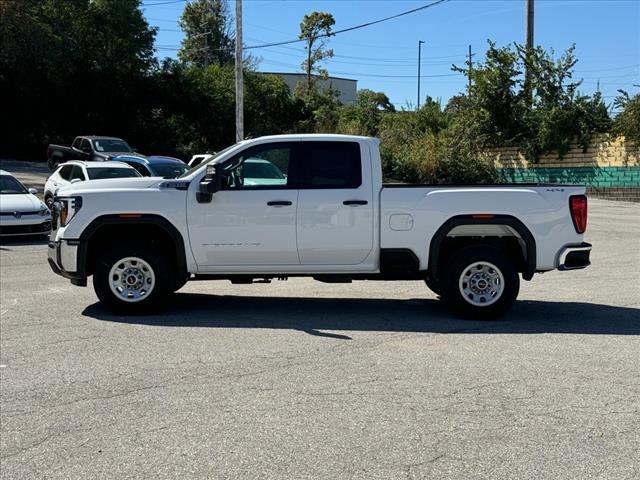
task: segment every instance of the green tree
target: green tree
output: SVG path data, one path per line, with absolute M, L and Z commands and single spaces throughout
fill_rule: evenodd
M 79 133 L 107 131 L 112 134 L 125 136 L 135 125 L 146 102 L 146 82 L 155 64 L 153 53 L 154 29 L 147 24 L 140 9 L 140 0 L 11 0 L 2 2 L 0 21 L 0 100 L 5 118 L 11 118 L 3 133 L 2 149 L 7 153 L 37 154 L 40 158 L 45 144 L 52 140 L 67 141 Z
M 636 94 L 632 97 L 625 90 L 619 90 L 619 96 L 615 99 L 614 106 L 622 110 L 616 117 L 613 126 L 613 133 L 623 136 L 638 148 L 640 148 L 640 94 Z
M 302 102 L 292 96 L 288 86 L 280 76 L 272 75 L 266 75 L 245 70 L 245 117 L 247 134 L 251 137 L 255 137 L 263 135 L 270 135 L 293 132 L 296 128 L 297 123 L 304 118 Z
M 377 92 L 367 89 L 358 90 L 355 103 L 342 107 L 338 129 L 342 133 L 371 136 L 378 136 L 380 119 L 383 112 L 392 112 L 396 110 L 387 96 L 381 92 Z
M 185 34 L 178 56 L 182 61 L 200 66 L 204 66 L 213 63 L 221 65 L 234 61 L 234 40 L 229 18 L 228 4 L 226 0 L 193 0 L 185 5 L 179 24 Z
M 330 13 L 320 12 L 313 12 L 304 16 L 300 26 L 300 31 L 299 38 L 305 41 L 305 49 L 308 57 L 302 62 L 302 67 L 306 74 L 306 82 L 303 86 L 303 91 L 309 96 L 314 89 L 317 79 L 326 79 L 328 75 L 327 71 L 321 67 L 321 63 L 324 59 L 333 57 L 333 49 L 326 49 L 326 38 L 332 36 L 332 26 L 336 23 L 333 17 Z
M 541 153 L 555 150 L 561 156 L 570 148 L 571 142 L 577 140 L 585 150 L 588 146 L 592 133 L 608 131 L 610 123 L 606 107 L 599 93 L 589 96 L 580 94 L 578 88 L 581 82 L 573 80 L 573 69 L 577 61 L 572 47 L 557 59 L 550 53 L 539 47 L 525 51 L 522 46 L 498 48 L 490 41 L 484 62 L 477 63 L 469 74 L 472 81 L 468 97 L 461 96 L 451 103 L 449 110 L 455 113 L 451 125 L 452 140 L 467 150 L 475 150 L 479 148 L 509 145 L 518 145 L 529 159 L 535 161 Z M 529 67 L 529 82 L 525 89 L 522 75 L 525 57 Z M 453 70 L 466 72 L 466 69 L 454 66 Z

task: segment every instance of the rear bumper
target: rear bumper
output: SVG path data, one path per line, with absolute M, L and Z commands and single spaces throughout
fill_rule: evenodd
M 74 285 L 86 286 L 86 276 L 85 267 L 82 263 L 80 253 L 81 246 L 79 241 L 69 241 L 61 240 L 59 241 L 50 241 L 48 245 L 48 262 L 54 273 L 71 280 Z
M 584 242 L 576 245 L 566 245 L 560 252 L 558 258 L 558 270 L 564 271 L 569 270 L 583 269 L 590 265 L 590 256 L 592 245 L 588 243 Z

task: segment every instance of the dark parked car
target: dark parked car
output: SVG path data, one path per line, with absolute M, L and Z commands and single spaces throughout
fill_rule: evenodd
M 114 160 L 126 163 L 134 168 L 143 176 L 150 176 L 168 178 L 176 178 L 180 176 L 190 169 L 188 165 L 176 158 L 163 156 L 152 156 L 146 157 L 127 155 L 120 155 L 112 159 Z
M 114 159 L 113 157 L 124 153 L 132 155 L 136 155 L 134 149 L 127 144 L 124 140 L 115 137 L 93 136 L 78 136 L 74 140 L 71 146 L 56 145 L 52 144 L 48 146 L 48 165 L 50 170 L 55 170 L 59 164 L 72 160 L 95 161 L 106 161 Z

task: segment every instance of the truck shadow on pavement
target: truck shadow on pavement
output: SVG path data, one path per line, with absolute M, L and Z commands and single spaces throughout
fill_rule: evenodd
M 105 321 L 164 327 L 257 328 L 299 330 L 312 335 L 349 340 L 350 336 L 325 331 L 372 331 L 465 334 L 528 334 L 551 333 L 617 335 L 640 335 L 640 309 L 574 302 L 519 301 L 509 313 L 497 321 L 469 321 L 455 318 L 440 301 L 431 299 L 413 299 L 407 300 L 381 299 L 280 297 L 222 296 L 186 293 L 177 293 L 171 299 L 170 305 L 160 313 L 141 316 L 123 316 L 111 314 L 99 303 L 88 306 L 82 313 L 86 316 Z

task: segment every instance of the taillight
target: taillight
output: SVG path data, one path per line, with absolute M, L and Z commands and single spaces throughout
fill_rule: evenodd
M 585 232 L 587 225 L 587 197 L 584 195 L 577 195 L 573 196 L 570 196 L 569 200 L 570 208 L 571 215 L 574 227 L 577 233 L 581 234 Z

